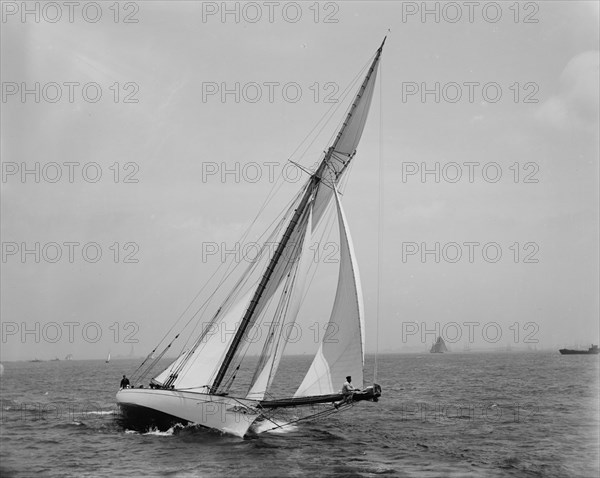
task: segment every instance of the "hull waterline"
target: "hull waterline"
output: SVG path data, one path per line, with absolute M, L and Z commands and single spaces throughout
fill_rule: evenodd
M 117 394 L 117 402 L 121 411 L 121 420 L 124 426 L 140 430 L 146 430 L 154 428 L 165 430 L 178 423 L 183 425 L 190 424 L 198 425 L 240 437 L 244 436 L 256 419 L 260 416 L 260 412 L 254 408 L 257 402 L 250 400 L 184 391 L 152 389 L 122 389 Z

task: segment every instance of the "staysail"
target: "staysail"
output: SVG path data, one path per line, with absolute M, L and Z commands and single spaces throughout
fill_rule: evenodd
M 345 216 L 338 193 L 334 190 L 338 217 L 340 244 L 340 263 L 337 289 L 332 312 L 326 330 L 331 331 L 325 335 L 318 351 L 302 383 L 293 397 L 333 394 L 338 391 L 346 376 L 351 375 L 355 386 L 363 387 L 364 343 L 364 320 L 362 292 L 357 263 L 354 253 L 353 246 Z

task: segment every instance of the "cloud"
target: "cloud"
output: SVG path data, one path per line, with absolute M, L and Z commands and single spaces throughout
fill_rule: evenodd
M 560 88 L 558 94 L 551 97 L 541 105 L 536 113 L 536 119 L 548 123 L 560 129 L 566 129 L 584 127 L 588 126 L 597 129 L 599 118 L 599 57 L 600 51 L 588 51 L 577 55 L 570 60 L 562 71 L 560 78 Z

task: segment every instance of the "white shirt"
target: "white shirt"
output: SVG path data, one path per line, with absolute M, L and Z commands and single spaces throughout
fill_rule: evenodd
M 351 393 L 351 392 L 355 390 L 355 389 L 350 382 L 346 381 L 343 386 L 342 390 L 342 394 L 346 395 Z

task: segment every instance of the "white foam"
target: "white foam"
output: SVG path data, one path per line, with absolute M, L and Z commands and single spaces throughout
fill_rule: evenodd
M 155 428 L 143 434 L 143 435 L 160 436 L 171 436 L 173 435 L 176 428 L 183 428 L 183 426 L 179 424 L 177 424 L 165 431 L 161 431 Z
M 253 425 L 253 431 L 258 434 L 263 433 L 272 433 L 283 434 L 298 430 L 298 426 L 294 424 L 290 424 L 283 421 L 273 420 L 271 421 L 265 420 L 257 424 Z

